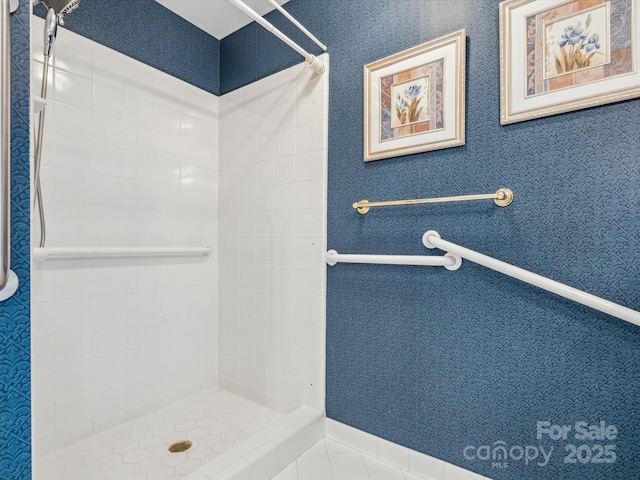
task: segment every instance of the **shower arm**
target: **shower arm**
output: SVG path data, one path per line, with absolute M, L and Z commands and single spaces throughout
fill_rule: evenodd
M 317 74 L 321 74 L 325 72 L 325 64 L 315 56 L 309 53 L 279 30 L 272 24 L 259 15 L 253 10 L 240 0 L 230 0 L 228 1 L 249 16 L 264 28 L 273 34 L 305 58 L 305 64 Z

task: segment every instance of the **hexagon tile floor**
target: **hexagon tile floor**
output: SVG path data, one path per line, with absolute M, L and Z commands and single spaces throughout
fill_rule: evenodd
M 33 480 L 180 480 L 221 454 L 255 434 L 281 415 L 269 409 L 224 391 L 212 389 L 201 393 L 161 410 L 108 430 L 34 461 Z M 184 453 L 170 453 L 167 448 L 173 443 L 185 439 L 192 441 L 194 445 Z

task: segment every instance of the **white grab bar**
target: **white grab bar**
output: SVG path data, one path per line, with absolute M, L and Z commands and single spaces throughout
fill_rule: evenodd
M 304 57 L 306 65 L 310 68 L 317 74 L 321 74 L 325 72 L 325 64 L 315 56 L 309 53 L 288 37 L 273 25 L 262 17 L 240 0 L 228 0 L 231 3 L 250 17 L 293 49 Z
M 11 196 L 10 172 L 11 158 L 11 127 L 10 123 L 11 109 L 11 59 L 10 36 L 10 0 L 0 0 L 0 302 L 9 298 L 17 291 L 19 281 L 15 273 L 10 269 L 11 247 L 10 222 Z
M 542 276 L 482 254 L 442 239 L 436 231 L 427 231 L 423 236 L 423 244 L 430 249 L 437 248 L 454 254 L 478 264 L 538 287 L 634 324 L 640 327 L 640 312 L 631 309 Z
M 108 258 L 154 257 L 198 256 L 209 256 L 211 251 L 211 245 L 206 245 L 202 247 L 56 247 L 34 248 L 32 257 L 34 261 L 73 259 Z
M 442 266 L 450 270 L 455 270 L 459 268 L 461 264 L 461 258 L 456 255 L 450 254 L 446 254 L 443 256 L 425 256 L 377 255 L 339 254 L 336 250 L 330 250 L 326 252 L 325 259 L 328 265 L 333 266 L 339 263 L 387 264 L 400 265 L 431 266 Z

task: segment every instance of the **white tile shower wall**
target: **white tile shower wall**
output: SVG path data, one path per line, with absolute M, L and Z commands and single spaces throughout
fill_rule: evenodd
M 47 246 L 213 246 L 209 258 L 51 261 L 32 265 L 33 438 L 37 457 L 216 384 L 217 360 L 217 307 L 218 98 L 70 32 L 60 28 L 54 66 L 51 70 L 41 179 L 47 217 Z M 32 91 L 40 92 L 43 20 L 34 17 L 32 46 L 34 54 Z M 39 241 L 38 215 L 32 215 L 34 244 Z
M 324 338 L 326 215 L 328 73 L 318 77 L 301 64 L 225 95 L 220 100 L 220 169 L 219 232 L 220 334 L 219 381 L 221 386 L 279 411 L 287 412 L 301 404 L 324 410 Z

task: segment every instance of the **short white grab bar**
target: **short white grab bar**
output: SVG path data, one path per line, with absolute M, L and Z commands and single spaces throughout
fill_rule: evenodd
M 367 255 L 345 254 L 340 254 L 335 250 L 328 250 L 325 256 L 326 263 L 332 267 L 339 263 L 385 264 L 402 265 L 429 266 L 442 266 L 450 270 L 455 270 L 461 266 L 461 258 L 452 254 L 446 254 L 443 256 L 424 256 L 382 255 Z
M 73 259 L 108 258 L 154 257 L 202 256 L 209 256 L 211 251 L 211 245 L 207 245 L 200 247 L 56 247 L 34 248 L 32 257 L 34 261 Z
M 634 324 L 640 327 L 640 312 L 631 309 L 580 290 L 493 258 L 442 239 L 437 231 L 426 231 L 422 239 L 424 246 L 431 249 L 438 248 L 483 266 L 559 295 Z

